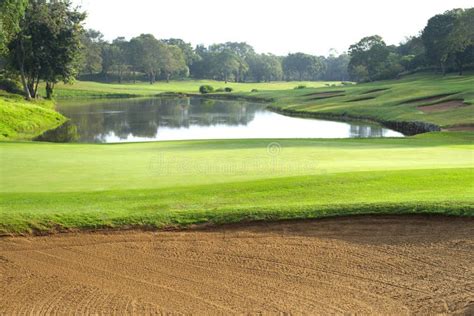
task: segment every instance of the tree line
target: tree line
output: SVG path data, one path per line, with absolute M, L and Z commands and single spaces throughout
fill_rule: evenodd
M 109 42 L 103 40 L 103 36 L 99 31 L 89 30 L 83 36 L 83 44 L 86 50 L 81 71 L 82 78 L 110 81 L 134 81 L 145 77 L 152 84 L 158 79 L 164 80 L 179 79 L 190 77 L 196 79 L 212 79 L 225 81 L 248 82 L 264 82 L 286 80 L 349 80 L 347 66 L 350 58 L 345 54 L 338 56 L 332 54 L 328 57 L 317 56 L 301 53 L 290 54 L 284 57 L 268 54 L 257 54 L 253 47 L 244 42 L 230 42 L 215 44 L 209 46 L 199 45 L 195 47 L 181 39 L 156 39 L 152 34 L 143 34 L 128 41 L 121 37 Z
M 129 40 L 120 37 L 108 42 L 99 31 L 84 29 L 83 24 L 86 14 L 73 7 L 68 0 L 0 0 L 0 88 L 8 83 L 16 80 L 20 82 L 26 98 L 36 98 L 39 82 L 44 80 L 46 88 L 46 97 L 51 98 L 56 82 L 71 82 L 77 78 L 88 80 L 130 82 L 147 80 L 151 85 L 157 81 L 188 78 L 243 82 L 265 82 L 287 80 L 369 81 L 394 78 L 404 73 L 425 69 L 436 69 L 444 73 L 455 70 L 462 74 L 464 69 L 474 65 L 474 9 L 455 9 L 432 17 L 420 34 L 409 38 L 399 45 L 387 45 L 379 35 L 369 36 L 350 46 L 347 53 L 337 54 L 334 50 L 327 56 L 317 56 L 298 52 L 282 56 L 256 53 L 252 46 L 244 42 L 227 42 L 207 46 L 199 45 L 195 47 L 181 39 L 158 39 L 150 34 L 142 34 Z
M 350 46 L 349 51 L 350 60 L 348 68 L 351 79 L 357 81 L 370 81 L 395 78 L 401 74 L 421 70 L 438 70 L 444 74 L 448 71 L 458 71 L 461 76 L 466 66 L 474 68 L 474 8 L 468 9 L 455 9 L 433 16 L 419 35 L 411 37 L 399 45 L 386 45 L 382 38 L 377 35 L 365 37 L 358 42 Z
M 339 54 L 332 50 L 328 56 L 316 56 L 299 52 L 282 56 L 256 53 L 253 47 L 246 43 L 227 42 L 208 46 L 199 45 L 193 48 L 191 44 L 179 39 L 158 40 L 151 35 L 141 35 L 127 42 L 124 38 L 118 38 L 110 43 L 103 40 L 101 32 L 91 30 L 87 31 L 83 39 L 88 51 L 81 74 L 90 79 L 107 80 L 136 80 L 136 73 L 148 74 L 148 78 L 152 84 L 156 78 L 169 80 L 171 78 L 179 79 L 187 77 L 198 79 L 211 79 L 227 81 L 248 82 L 306 80 L 346 81 L 351 80 L 362 82 L 395 78 L 401 74 L 422 70 L 438 70 L 444 73 L 457 70 L 461 75 L 466 65 L 472 67 L 474 62 L 474 9 L 455 9 L 432 17 L 420 34 L 408 38 L 398 45 L 387 45 L 379 35 L 367 36 L 349 47 L 348 53 Z M 137 45 L 144 40 L 149 44 Z M 156 54 L 152 54 L 147 49 L 155 50 Z M 172 49 L 172 55 L 165 52 Z M 114 74 L 116 78 L 111 78 L 109 74 Z

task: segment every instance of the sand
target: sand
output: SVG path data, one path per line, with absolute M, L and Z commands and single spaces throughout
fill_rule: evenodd
M 474 218 L 413 217 L 358 217 L 272 223 L 246 224 L 183 231 L 157 232 L 128 231 L 124 232 L 69 233 L 43 237 L 9 237 L 0 239 L 0 269 L 1 281 L 0 314 L 143 314 L 176 313 L 212 314 L 245 313 L 369 313 L 414 314 L 437 313 L 474 313 Z
M 442 112 L 462 107 L 469 106 L 462 101 L 464 100 L 450 100 L 452 101 L 448 101 L 432 105 L 426 106 L 421 106 L 417 108 L 422 111 L 427 113 L 434 112 Z

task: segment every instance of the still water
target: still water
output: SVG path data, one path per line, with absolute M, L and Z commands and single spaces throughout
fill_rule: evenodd
M 107 143 L 152 141 L 161 140 L 222 139 L 251 138 L 345 138 L 368 137 L 403 137 L 400 133 L 373 124 L 363 123 L 352 123 L 289 117 L 266 110 L 263 104 L 241 101 L 215 100 L 196 97 L 163 97 L 150 99 L 104 100 L 82 101 L 78 103 L 64 102 L 58 106 L 58 110 L 70 119 L 69 123 L 42 136 L 40 140 L 70 142 Z

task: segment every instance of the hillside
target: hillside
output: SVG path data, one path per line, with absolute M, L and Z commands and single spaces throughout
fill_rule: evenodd
M 474 126 L 474 74 L 460 76 L 453 74 L 444 76 L 433 74 L 415 74 L 398 79 L 344 86 L 328 87 L 315 89 L 309 88 L 289 91 L 269 92 L 257 93 L 261 97 L 270 97 L 276 99 L 274 105 L 277 109 L 285 111 L 289 114 L 310 114 L 318 117 L 333 116 L 338 117 L 371 119 L 377 121 L 419 121 L 435 124 L 445 129 L 460 130 L 472 130 Z
M 0 140 L 14 139 L 17 140 L 31 139 L 41 134 L 45 131 L 57 127 L 66 121 L 66 118 L 54 110 L 54 102 L 45 100 L 27 101 L 21 96 L 4 92 L 0 90 Z

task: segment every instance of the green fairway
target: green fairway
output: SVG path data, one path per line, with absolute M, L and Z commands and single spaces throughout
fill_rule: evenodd
M 0 212 L 3 233 L 16 233 L 76 228 L 123 227 L 135 226 L 158 227 L 206 222 L 220 223 L 248 219 L 300 218 L 363 213 L 434 213 L 472 215 L 474 210 L 473 165 L 474 133 L 430 133 L 404 139 L 289 140 L 242 140 L 170 142 L 104 145 L 25 143 L 1 143 L 2 172 Z
M 40 232 L 74 229 L 179 226 L 206 222 L 219 223 L 261 219 L 308 218 L 337 215 L 360 214 L 436 213 L 474 216 L 474 132 L 442 132 L 395 139 L 354 139 L 322 140 L 315 139 L 285 140 L 272 139 L 185 141 L 97 145 L 93 144 L 60 144 L 21 142 L 0 142 L 1 163 L 0 202 L 1 232 L 5 234 Z M 417 121 L 433 123 L 446 128 L 452 127 L 473 128 L 474 76 L 443 76 L 418 74 L 395 80 L 364 84 L 329 87 L 324 82 L 304 83 L 311 88 L 293 89 L 298 83 L 226 84 L 234 88 L 234 93 L 225 95 L 273 99 L 272 106 L 290 111 L 342 118 L 358 117 L 381 121 Z M 53 111 L 51 102 L 25 102 L 20 97 L 4 94 L 1 99 L 2 121 L 1 126 L 4 139 L 27 139 L 50 127 L 59 125 L 65 118 Z M 174 92 L 195 93 L 201 84 L 223 87 L 224 83 L 204 81 L 182 81 L 169 83 L 125 85 L 79 82 L 74 85 L 58 85 L 57 96 L 77 100 L 86 97 L 148 96 L 168 91 Z M 438 105 L 429 111 L 423 111 L 423 106 Z M 437 106 L 447 102 L 457 106 Z
M 72 85 L 66 84 L 57 84 L 55 94 L 57 98 L 86 97 L 115 97 L 146 96 L 151 96 L 166 92 L 193 93 L 199 93 L 199 87 L 202 85 L 210 85 L 216 89 L 228 87 L 232 88 L 234 92 L 250 92 L 254 89 L 265 91 L 282 90 L 293 89 L 301 84 L 308 87 L 324 87 L 327 85 L 340 85 L 340 82 L 316 82 L 312 81 L 304 82 L 298 82 L 294 81 L 286 82 L 252 83 L 246 83 L 228 82 L 227 84 L 221 81 L 205 80 L 184 80 L 182 81 L 158 82 L 152 85 L 148 83 L 142 82 L 135 83 L 113 84 L 93 82 L 79 81 Z

